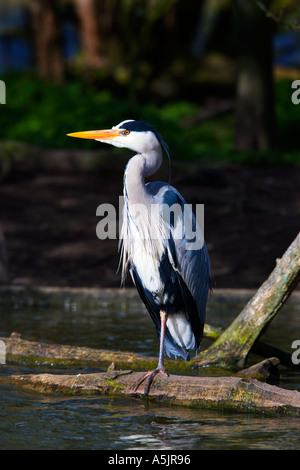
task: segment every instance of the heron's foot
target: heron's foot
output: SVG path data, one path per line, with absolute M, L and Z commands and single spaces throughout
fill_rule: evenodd
M 148 379 L 145 386 L 144 393 L 146 395 L 150 394 L 149 393 L 150 388 L 154 378 L 158 373 L 162 373 L 167 376 L 169 376 L 169 374 L 168 374 L 163 366 L 159 367 L 158 367 L 152 371 L 149 371 L 144 374 L 138 381 L 134 383 L 132 387 L 130 387 L 130 391 L 134 391 L 135 392 L 137 390 L 141 383 Z

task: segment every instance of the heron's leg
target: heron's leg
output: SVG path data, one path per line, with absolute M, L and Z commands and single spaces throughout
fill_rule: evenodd
M 145 392 L 144 390 L 145 395 L 148 395 L 150 388 L 151 385 L 154 378 L 158 373 L 162 373 L 168 376 L 164 366 L 164 350 L 165 332 L 167 316 L 166 312 L 160 310 L 161 327 L 160 342 L 159 359 L 157 368 L 151 372 L 151 370 L 149 375 L 145 377 L 145 380 L 148 376 L 148 379 L 145 388 Z
M 148 378 L 144 391 L 145 395 L 148 395 L 152 382 L 154 378 L 158 373 L 162 373 L 168 376 L 164 366 L 164 350 L 165 332 L 167 316 L 166 312 L 161 310 L 160 313 L 161 324 L 160 341 L 159 359 L 157 368 L 153 371 L 149 371 L 142 376 L 130 389 L 136 391 L 139 386 L 144 380 Z
M 161 326 L 160 341 L 160 346 L 159 355 L 158 368 L 165 370 L 164 369 L 164 351 L 165 333 L 167 316 L 166 312 L 165 312 L 161 310 L 160 313 Z

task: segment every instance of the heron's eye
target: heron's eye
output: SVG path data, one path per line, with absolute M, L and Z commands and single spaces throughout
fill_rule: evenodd
M 130 133 L 130 131 L 128 130 L 124 130 L 123 134 L 125 135 L 129 135 Z

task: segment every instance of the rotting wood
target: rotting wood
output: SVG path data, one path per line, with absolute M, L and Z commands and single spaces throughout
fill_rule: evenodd
M 171 375 L 167 377 L 157 376 L 151 386 L 149 398 L 167 404 L 204 408 L 275 414 L 300 416 L 300 392 L 288 390 L 253 379 L 247 379 L 236 377 L 198 377 Z M 121 371 L 113 371 L 114 375 L 109 372 L 73 375 L 39 374 L 15 375 L 0 378 L 0 383 L 19 387 L 23 389 L 46 394 L 93 395 L 120 396 L 140 396 L 143 392 L 143 384 L 136 393 L 129 392 L 130 387 L 142 376 L 143 372 Z
M 290 368 L 294 366 L 293 365 L 290 353 L 282 350 L 278 348 L 265 343 L 259 340 L 256 340 L 251 349 L 251 352 L 255 354 L 264 358 L 274 357 L 278 358 L 281 364 Z M 221 327 L 215 327 L 211 325 L 205 324 L 204 329 L 204 336 L 214 341 L 218 339 L 224 331 Z M 197 362 L 197 359 L 194 361 Z
M 218 364 L 237 370 L 243 368 L 249 352 L 255 342 L 265 328 L 271 321 L 279 311 L 299 281 L 300 275 L 300 232 L 281 258 L 277 260 L 276 266 L 268 278 L 262 285 L 257 292 L 247 304 L 239 315 L 214 343 L 206 350 L 199 354 L 197 362 L 199 366 L 206 364 Z
M 237 376 L 247 378 L 254 378 L 261 381 L 266 380 L 271 377 L 275 377 L 278 376 L 278 369 L 276 368 L 280 365 L 280 360 L 276 357 L 271 357 L 249 367 L 249 368 L 241 370 L 236 373 Z
M 144 357 L 134 353 L 123 351 L 116 351 L 97 349 L 87 347 L 45 343 L 26 340 L 22 338 L 20 334 L 13 332 L 9 338 L 1 337 L 0 340 L 4 341 L 6 354 L 6 362 L 31 366 L 78 367 L 93 367 L 106 368 L 113 362 L 117 363 L 120 368 L 126 368 L 139 369 L 156 367 L 157 362 L 157 358 L 153 357 Z

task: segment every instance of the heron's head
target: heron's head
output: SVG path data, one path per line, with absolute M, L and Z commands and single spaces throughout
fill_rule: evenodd
M 144 121 L 138 120 L 126 120 L 108 130 L 101 130 L 77 132 L 68 134 L 68 136 L 87 139 L 91 139 L 110 144 L 116 147 L 127 148 L 136 152 L 143 154 L 153 150 L 162 145 L 168 154 L 168 147 L 160 135 L 151 125 Z

